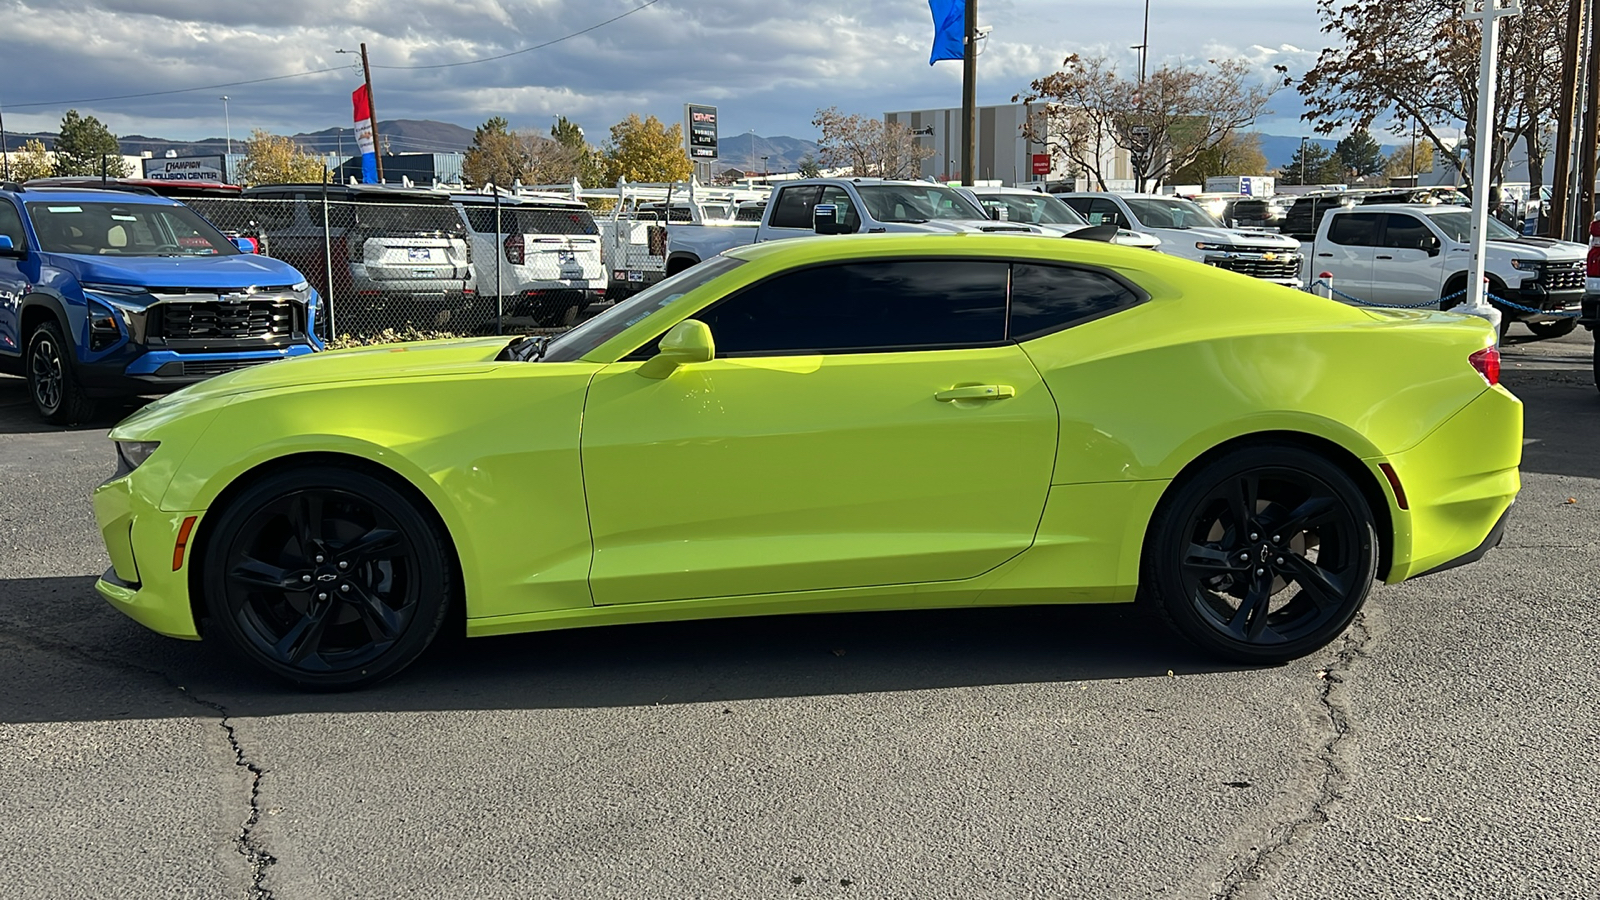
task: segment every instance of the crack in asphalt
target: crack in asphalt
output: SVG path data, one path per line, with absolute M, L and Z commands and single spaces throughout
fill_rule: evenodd
M 1317 673 L 1321 681 L 1317 697 L 1331 728 L 1331 733 L 1318 749 L 1316 760 L 1322 768 L 1314 800 L 1303 814 L 1272 830 L 1268 839 L 1238 862 L 1211 894 L 1211 900 L 1240 900 L 1246 889 L 1257 882 L 1271 863 L 1298 842 L 1329 821 L 1329 807 L 1342 797 L 1349 775 L 1339 759 L 1342 748 L 1353 730 L 1347 696 L 1336 692 L 1357 660 L 1368 656 L 1365 648 L 1372 637 L 1366 626 L 1364 613 L 1359 613 L 1342 639 L 1332 662 Z
M 251 881 L 246 893 L 249 900 L 273 900 L 273 893 L 263 885 L 267 869 L 276 863 L 276 858 L 255 842 L 253 832 L 260 819 L 261 810 L 259 803 L 261 781 L 266 771 L 247 757 L 231 721 L 232 716 L 224 705 L 198 696 L 173 680 L 167 673 L 124 660 L 101 655 L 70 644 L 25 633 L 19 630 L 23 623 L 0 621 L 0 626 L 8 631 L 2 638 L 28 645 L 41 652 L 68 656 L 96 665 L 136 672 L 159 679 L 182 694 L 188 701 L 213 713 L 218 717 L 234 756 L 234 765 L 250 773 L 250 788 L 248 814 L 232 842 L 249 867 Z

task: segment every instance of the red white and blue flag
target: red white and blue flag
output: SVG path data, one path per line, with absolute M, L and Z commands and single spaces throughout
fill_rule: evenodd
M 354 124 L 356 139 L 362 155 L 362 182 L 370 184 L 377 183 L 376 150 L 373 134 L 373 127 L 369 89 L 364 85 L 353 92 Z

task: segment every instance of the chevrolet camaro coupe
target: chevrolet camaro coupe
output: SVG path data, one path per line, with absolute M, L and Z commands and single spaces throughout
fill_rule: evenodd
M 1498 543 L 1519 484 L 1522 404 L 1498 383 L 1499 355 L 1485 321 L 1452 313 L 1363 310 L 1182 259 L 1093 242 L 1010 235 L 879 235 L 785 241 L 737 249 L 666 280 L 561 336 L 443 341 L 326 353 L 219 376 L 147 405 L 113 429 L 118 469 L 93 497 L 112 565 L 97 586 L 116 608 L 165 636 L 218 639 L 235 654 L 306 688 L 352 688 L 391 676 L 420 655 L 446 621 L 464 621 L 468 636 L 726 616 L 1141 600 L 1200 648 L 1231 660 L 1263 664 L 1301 657 L 1334 641 L 1356 616 L 1375 579 L 1393 583 L 1479 559 Z

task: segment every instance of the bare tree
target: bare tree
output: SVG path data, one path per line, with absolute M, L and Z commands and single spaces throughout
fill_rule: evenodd
M 515 136 L 524 166 L 522 177 L 525 182 L 531 184 L 565 184 L 583 175 L 585 166 L 585 154 L 577 148 L 533 131 L 518 131 Z
M 934 154 L 931 148 L 921 146 L 908 127 L 898 122 L 889 123 L 855 114 L 845 116 L 835 107 L 818 109 L 812 123 L 821 131 L 818 154 L 823 165 L 831 167 L 850 167 L 852 176 L 876 176 L 886 178 L 915 178 L 920 174 L 922 162 Z
M 1032 82 L 1029 93 L 1012 98 L 1043 109 L 1023 126 L 1028 137 L 1076 165 L 1104 190 L 1113 148 L 1127 149 L 1137 190 L 1146 190 L 1196 161 L 1201 155 L 1263 116 L 1269 98 L 1289 82 L 1256 82 L 1249 65 L 1241 60 L 1209 60 L 1207 68 L 1163 66 L 1140 81 L 1121 77 L 1106 57 L 1067 56 L 1059 71 Z M 1286 70 L 1278 65 L 1274 69 L 1280 77 Z
M 1307 101 L 1307 117 L 1322 134 L 1346 128 L 1365 129 L 1381 116 L 1394 116 L 1393 133 L 1405 133 L 1414 122 L 1431 147 L 1470 184 L 1469 169 L 1454 154 L 1454 134 L 1461 128 L 1470 147 L 1476 146 L 1480 25 L 1463 20 L 1458 0 L 1394 0 L 1379 4 L 1350 3 L 1346 0 L 1317 0 L 1324 31 L 1340 43 L 1323 51 L 1298 88 Z M 1503 175 L 1509 141 L 1524 140 L 1529 154 L 1531 177 L 1542 180 L 1543 159 L 1548 150 L 1549 113 L 1554 106 L 1567 10 L 1572 0 L 1526 0 L 1524 14 L 1505 20 L 1493 127 L 1495 133 L 1482 142 L 1489 148 L 1491 178 L 1498 181 Z

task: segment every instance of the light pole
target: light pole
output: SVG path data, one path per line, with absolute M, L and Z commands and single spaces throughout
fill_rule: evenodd
M 1138 81 L 1141 87 L 1146 77 L 1146 64 L 1148 48 L 1148 37 L 1150 2 L 1145 0 L 1142 40 L 1141 44 L 1129 48 L 1139 50 L 1139 70 Z
M 1473 158 L 1473 214 L 1470 233 L 1472 252 L 1467 288 L 1467 301 L 1463 311 L 1483 317 L 1490 322 L 1498 341 L 1501 313 L 1487 303 L 1485 275 L 1490 160 L 1496 138 L 1491 131 L 1494 117 L 1499 18 L 1522 13 L 1521 0 L 1469 0 L 1464 11 L 1465 20 L 1481 20 L 1482 27 L 1477 118 L 1472 146 Z
M 760 157 L 763 163 L 763 175 L 764 181 L 769 176 L 768 165 L 769 156 L 764 155 Z
M 226 94 L 220 97 L 224 105 L 227 155 L 232 156 L 231 131 L 231 121 L 228 104 L 229 98 Z

